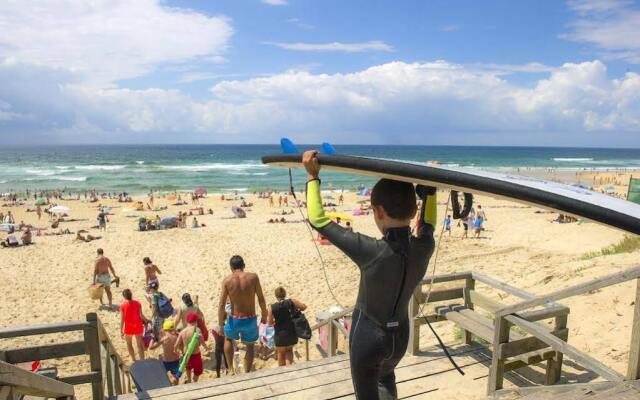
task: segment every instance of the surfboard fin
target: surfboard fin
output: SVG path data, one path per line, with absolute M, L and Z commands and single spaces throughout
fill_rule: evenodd
M 326 142 L 323 142 L 325 143 L 322 143 L 322 149 L 323 153 L 329 155 L 333 155 L 337 154 L 336 150 L 335 149 L 330 143 Z
M 282 138 L 280 141 L 281 148 L 283 153 L 286 154 L 298 154 L 299 152 L 298 148 L 296 146 L 290 139 L 286 138 Z

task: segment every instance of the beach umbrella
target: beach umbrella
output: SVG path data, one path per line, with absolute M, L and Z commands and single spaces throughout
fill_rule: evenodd
M 207 190 L 203 188 L 197 188 L 196 190 L 195 188 L 194 194 L 198 196 L 202 196 L 206 194 L 207 194 Z
M 335 220 L 338 219 L 345 221 L 353 221 L 353 217 L 344 213 L 336 212 L 330 212 L 326 214 L 328 217 Z
M 51 213 L 67 213 L 70 211 L 69 207 L 63 206 L 56 206 L 49 209 L 50 214 Z
M 40 198 L 36 200 L 35 205 L 40 206 L 41 206 L 46 204 L 46 201 L 44 199 Z

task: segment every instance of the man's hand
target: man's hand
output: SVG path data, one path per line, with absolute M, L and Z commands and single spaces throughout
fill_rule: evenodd
M 303 164 L 307 172 L 310 179 L 318 179 L 321 167 L 318 160 L 317 156 L 318 152 L 314 150 L 309 150 L 304 153 L 302 159 Z
M 416 185 L 416 193 L 420 199 L 424 200 L 428 195 L 434 195 L 436 192 L 436 188 L 434 187 L 418 184 L 420 185 Z

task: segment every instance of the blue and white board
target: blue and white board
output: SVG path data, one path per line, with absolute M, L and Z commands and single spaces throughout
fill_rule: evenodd
M 591 220 L 635 234 L 640 234 L 640 205 L 575 186 L 507 173 L 488 172 L 480 170 L 403 161 L 343 155 L 329 155 L 319 154 L 318 157 L 323 169 L 345 173 L 391 179 L 434 186 L 443 189 L 449 189 L 480 194 L 507 199 L 548 209 Z M 302 168 L 301 154 L 279 154 L 262 157 L 263 164 L 293 168 Z

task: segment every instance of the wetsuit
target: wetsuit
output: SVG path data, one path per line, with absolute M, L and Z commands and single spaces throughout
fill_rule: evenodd
M 341 250 L 357 264 L 361 272 L 358 296 L 354 311 L 350 333 L 350 359 L 352 378 L 356 396 L 359 400 L 392 399 L 397 398 L 394 369 L 406 352 L 409 333 L 408 303 L 416 287 L 425 275 L 428 262 L 434 250 L 433 232 L 436 219 L 436 196 L 434 188 L 419 187 L 417 191 L 423 200 L 417 237 L 412 235 L 409 227 L 387 229 L 380 240 L 348 230 L 333 222 L 324 214 L 320 191 L 320 181 L 316 179 L 307 183 L 307 201 L 310 224 L 322 235 Z

